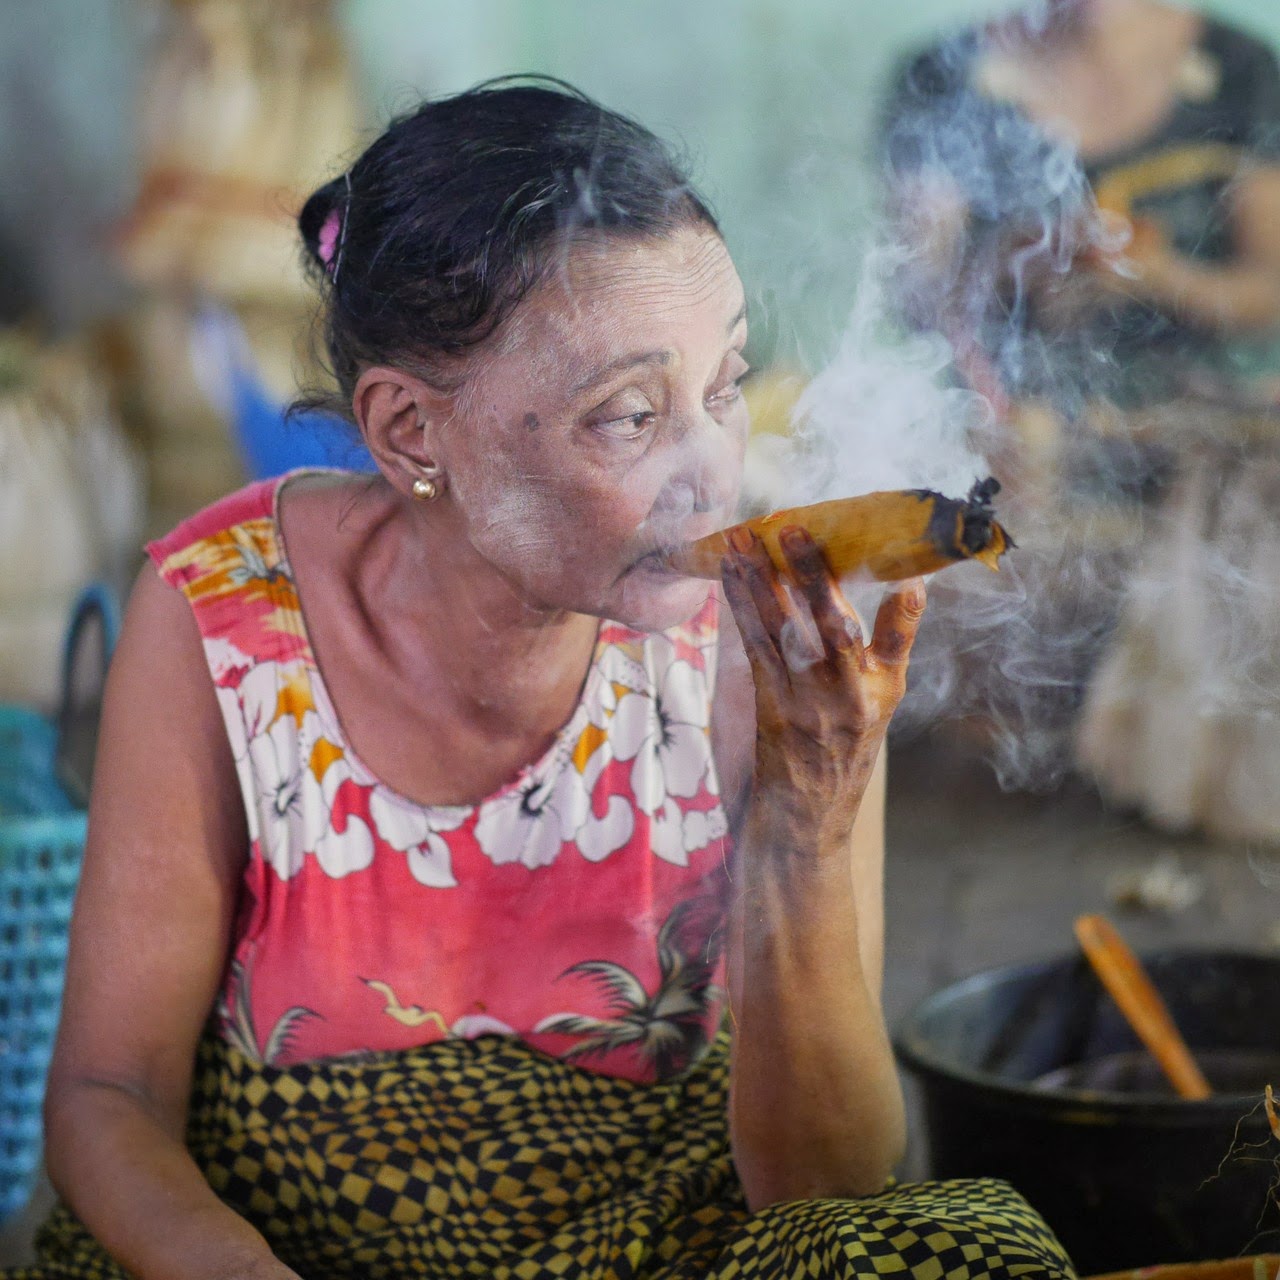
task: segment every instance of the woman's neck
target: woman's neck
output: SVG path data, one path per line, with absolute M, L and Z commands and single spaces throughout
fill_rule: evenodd
M 291 483 L 283 531 L 318 664 L 337 701 L 343 686 L 379 690 L 378 700 L 404 708 L 423 707 L 435 723 L 535 743 L 554 734 L 573 713 L 594 649 L 599 620 L 585 615 L 538 610 L 452 528 L 447 507 L 412 506 L 385 483 L 313 483 Z
M 354 588 L 369 619 L 395 619 L 389 626 L 376 626 L 388 660 L 413 683 L 434 676 L 447 685 L 458 712 L 482 726 L 517 732 L 555 731 L 567 719 L 576 701 L 594 649 L 600 620 L 590 616 L 541 608 L 485 560 L 452 525 L 448 510 L 412 507 L 395 498 L 369 533 Z

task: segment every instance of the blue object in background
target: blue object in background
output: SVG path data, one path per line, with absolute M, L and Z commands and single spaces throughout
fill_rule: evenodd
M 14 704 L 0 704 L 0 1225 L 24 1208 L 35 1185 L 43 1148 L 42 1107 L 46 1078 L 60 1015 L 70 918 L 82 860 L 87 817 L 78 787 L 65 785 L 59 767 L 61 730 L 68 720 L 74 659 L 87 625 L 96 619 L 102 629 L 104 666 L 120 627 L 114 594 L 102 584 L 92 584 L 82 595 L 73 609 L 63 656 L 63 704 L 57 724 L 29 708 Z
M 230 390 L 232 414 L 238 446 L 247 471 L 252 479 L 270 478 L 300 467 L 315 466 L 370 472 L 377 470 L 371 456 L 350 424 L 324 413 L 308 412 L 286 416 L 284 407 L 274 400 L 250 370 L 242 365 L 232 369 Z
M 332 415 L 316 412 L 287 415 L 287 409 L 269 392 L 259 375 L 247 335 L 233 311 L 208 303 L 193 318 L 190 335 L 190 352 L 193 374 L 212 404 L 232 424 L 237 447 L 249 478 L 256 480 L 270 478 L 303 466 L 332 467 L 372 473 L 377 468 L 354 427 Z

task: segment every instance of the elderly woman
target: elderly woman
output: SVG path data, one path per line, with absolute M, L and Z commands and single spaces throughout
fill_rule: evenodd
M 815 546 L 798 530 L 789 537 L 790 592 L 758 545 L 741 541 L 725 566 L 723 596 L 664 568 L 663 551 L 731 521 L 747 423 L 739 390 L 747 331 L 743 289 L 712 215 L 653 135 L 561 86 L 504 82 L 421 106 L 305 205 L 300 226 L 322 286 L 336 393 L 378 463 L 377 477 L 299 472 L 228 497 L 151 546 L 110 679 L 63 1022 L 47 1103 L 49 1173 L 66 1203 L 43 1233 L 40 1276 L 230 1277 L 840 1275 L 915 1267 L 999 1271 L 1007 1251 L 1027 1276 L 1069 1271 L 1052 1235 L 999 1184 L 885 1190 L 903 1141 L 903 1105 L 880 1009 L 883 773 L 876 767 L 925 598 L 917 582 L 888 596 L 868 644 Z

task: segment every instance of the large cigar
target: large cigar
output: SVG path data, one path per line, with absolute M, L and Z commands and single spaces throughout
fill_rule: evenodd
M 718 580 L 729 545 L 728 536 L 735 528 L 748 528 L 759 536 L 776 566 L 785 572 L 787 565 L 778 537 L 786 527 L 797 526 L 806 530 L 822 549 L 836 578 L 854 576 L 889 581 L 929 574 L 965 559 L 976 559 L 997 571 L 999 557 L 1016 544 L 994 517 L 991 500 L 1001 487 L 993 477 L 976 483 L 965 499 L 954 499 L 930 490 L 884 491 L 773 512 L 713 534 L 669 553 L 666 561 L 680 573 Z

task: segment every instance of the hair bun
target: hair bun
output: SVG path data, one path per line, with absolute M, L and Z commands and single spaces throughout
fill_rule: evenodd
M 326 274 L 330 273 L 339 236 L 348 186 L 348 176 L 343 174 L 320 187 L 306 201 L 298 216 L 298 227 L 309 258 L 313 267 Z

